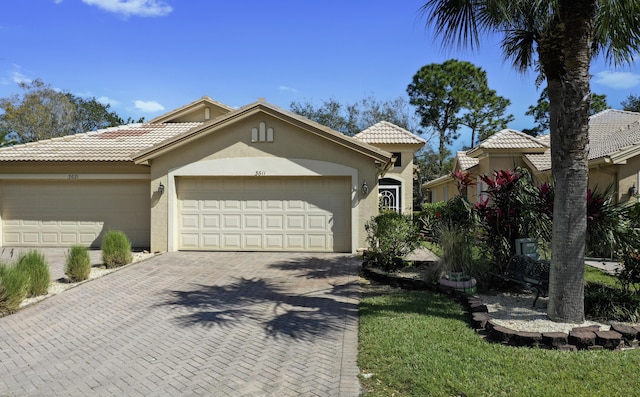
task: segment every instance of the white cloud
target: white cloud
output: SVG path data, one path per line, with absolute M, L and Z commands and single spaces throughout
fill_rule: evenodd
M 59 4 L 63 2 L 63 0 L 54 0 L 54 4 Z
M 288 91 L 293 93 L 297 93 L 298 92 L 297 89 L 290 87 L 281 85 L 280 87 L 279 85 L 279 90 L 282 91 Z
M 154 112 L 162 111 L 165 109 L 162 105 L 155 101 L 148 101 L 136 100 L 135 103 L 135 108 L 140 111 L 145 112 L 151 113 Z
M 597 73 L 593 77 L 595 83 L 603 85 L 611 88 L 618 89 L 628 89 L 636 86 L 640 84 L 640 74 L 633 73 L 629 72 L 614 72 L 605 70 Z
M 12 73 L 12 78 L 13 82 L 17 84 L 22 83 L 31 83 L 33 80 L 29 78 L 20 72 L 19 71 L 15 71 L 13 72 Z
M 112 99 L 106 96 L 102 96 L 95 99 L 100 103 L 104 105 L 118 106 L 120 104 L 119 101 Z
M 92 6 L 96 6 L 106 11 L 122 15 L 125 17 L 133 16 L 148 17 L 157 17 L 167 15 L 173 11 L 173 8 L 165 2 L 161 0 L 82 0 L 84 3 Z

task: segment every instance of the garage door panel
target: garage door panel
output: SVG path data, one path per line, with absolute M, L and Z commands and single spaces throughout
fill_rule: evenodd
M 177 179 L 179 219 L 186 215 L 200 214 L 202 220 L 196 228 L 186 228 L 184 222 L 179 222 L 178 234 L 197 233 L 201 235 L 215 226 L 220 232 L 219 247 L 212 248 L 201 239 L 198 247 L 180 243 L 178 249 L 268 250 L 285 250 L 330 252 L 338 250 L 342 252 L 351 250 L 351 206 L 350 177 L 298 177 L 268 178 L 181 177 Z M 335 244 L 334 233 L 338 233 L 345 241 Z M 219 219 L 218 223 L 206 225 L 204 219 Z M 333 220 L 336 215 L 346 219 L 336 224 Z M 197 206 L 183 203 L 197 201 Z M 185 241 L 179 236 L 178 241 Z
M 265 205 L 265 211 L 274 211 L 281 212 L 284 208 L 285 203 L 283 201 L 277 200 L 266 200 Z
M 305 247 L 305 235 L 288 234 L 286 237 L 287 237 L 287 243 L 285 247 L 285 249 L 290 250 L 303 250 Z
M 277 230 L 283 230 L 284 220 L 284 215 L 264 215 L 265 221 L 264 225 L 266 230 L 272 231 Z
M 190 248 L 196 249 L 200 246 L 199 241 L 200 235 L 195 233 L 182 233 L 181 236 L 181 245 L 185 247 Z
M 245 233 L 243 234 L 244 238 L 244 242 L 243 247 L 245 249 L 254 249 L 258 250 L 262 249 L 263 245 L 263 235 L 261 234 L 251 234 Z
M 205 214 L 203 215 L 202 216 L 202 223 L 203 229 L 208 229 L 206 230 L 215 229 L 220 229 L 220 216 L 218 215 L 213 215 Z
M 283 250 L 285 246 L 284 244 L 285 238 L 285 236 L 281 234 L 268 234 L 266 235 L 265 236 L 265 248 L 268 249 L 279 250 Z
M 243 218 L 244 218 L 243 227 L 244 230 L 261 230 L 263 229 L 262 220 L 262 215 L 258 214 L 254 215 L 244 215 Z
M 219 249 L 221 246 L 220 242 L 221 240 L 221 235 L 218 233 L 204 233 L 201 237 L 202 244 L 199 246 L 203 249 Z M 199 247 L 194 247 L 197 248 Z
M 123 230 L 136 247 L 148 247 L 150 234 L 149 187 L 147 181 L 5 181 L 2 206 L 3 228 L 3 243 L 7 245 L 28 246 L 40 245 L 47 246 L 69 246 L 78 243 L 95 247 L 99 246 L 103 235 L 109 229 Z
M 189 229 L 189 228 L 198 229 L 199 227 L 199 215 L 195 214 L 183 214 L 180 218 L 180 224 L 182 228 Z
M 300 200 L 287 200 L 286 202 L 287 206 L 286 210 L 293 211 L 300 211 L 305 210 L 305 205 L 304 201 Z
M 320 250 L 327 246 L 327 236 L 325 235 L 307 235 L 307 244 L 310 250 Z
M 227 247 L 230 249 L 240 250 L 242 247 L 242 235 L 239 233 L 226 233 L 222 235 L 223 247 Z

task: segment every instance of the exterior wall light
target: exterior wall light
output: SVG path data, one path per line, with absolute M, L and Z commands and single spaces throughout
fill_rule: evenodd
M 366 182 L 366 180 L 364 180 L 361 188 L 362 194 L 366 196 L 368 194 L 369 188 Z
M 161 181 L 158 187 L 158 191 L 161 196 L 164 193 L 165 187 Z

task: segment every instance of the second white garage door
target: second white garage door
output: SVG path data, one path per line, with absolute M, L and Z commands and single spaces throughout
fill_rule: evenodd
M 134 247 L 149 247 L 150 214 L 149 181 L 111 180 L 95 181 L 67 180 L 57 181 L 4 181 L 2 202 L 3 242 L 5 246 L 32 246 L 65 247 L 77 244 L 94 247 L 99 247 L 105 232 L 111 229 L 121 230 L 128 236 Z
M 351 208 L 350 177 L 284 177 L 280 178 L 264 177 L 249 178 L 245 177 L 182 177 L 177 179 L 178 205 L 178 250 L 296 251 L 315 252 L 351 252 Z

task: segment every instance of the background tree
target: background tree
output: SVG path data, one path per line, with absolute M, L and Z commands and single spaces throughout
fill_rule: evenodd
M 511 121 L 515 120 L 512 114 L 505 115 L 507 108 L 511 103 L 508 99 L 497 95 L 496 91 L 488 89 L 484 92 L 481 91 L 479 97 L 471 101 L 468 112 L 463 115 L 461 123 L 471 130 L 470 148 L 497 132 L 506 128 Z
M 552 168 L 556 189 L 554 201 L 552 248 L 553 254 L 550 279 L 548 315 L 553 321 L 580 323 L 584 318 L 584 255 L 586 231 L 586 196 L 588 172 L 588 125 L 591 94 L 590 90 L 589 71 L 592 55 L 602 54 L 613 63 L 631 62 L 640 48 L 640 29 L 634 19 L 640 11 L 640 2 L 623 0 L 427 0 L 422 10 L 439 35 L 444 38 L 443 45 L 465 45 L 478 46 L 482 32 L 499 32 L 503 36 L 502 49 L 505 56 L 513 61 L 516 68 L 524 71 L 536 65 L 546 80 L 550 107 L 549 111 L 552 161 Z
M 447 146 L 452 144 L 459 136 L 460 127 L 467 124 L 472 125 L 474 133 L 482 131 L 486 134 L 488 128 L 494 125 L 505 125 L 513 116 L 503 117 L 504 111 L 509 102 L 503 98 L 496 96 L 495 92 L 489 89 L 485 71 L 469 62 L 452 59 L 440 64 L 431 64 L 423 66 L 413 77 L 412 82 L 407 88 L 411 104 L 415 106 L 423 127 L 433 129 L 438 138 L 438 162 L 440 175 L 444 174 L 444 165 L 446 160 Z M 493 117 L 497 115 L 500 119 Z
M 413 110 L 405 99 L 401 97 L 386 101 L 382 101 L 370 96 L 351 104 L 341 103 L 334 99 L 324 100 L 320 106 L 315 105 L 309 99 L 302 102 L 294 101 L 290 103 L 290 110 L 295 113 L 301 115 L 346 135 L 352 136 L 381 121 L 387 121 L 416 134 L 420 134 L 419 126 Z
M 116 126 L 133 123 L 140 123 L 144 122 L 144 116 L 136 120 L 129 117 L 125 120 L 120 116 L 111 110 L 110 104 L 103 104 L 97 101 L 95 97 L 87 98 L 77 97 L 70 93 L 64 93 L 67 97 L 75 106 L 75 124 L 72 128 L 72 133 L 81 133 Z
M 445 158 L 444 169 L 440 168 L 438 160 L 440 155 L 429 145 L 425 145 L 422 149 L 415 153 L 414 158 L 414 173 L 413 171 L 414 181 L 413 187 L 414 195 L 414 207 L 419 207 L 425 200 L 426 191 L 424 189 L 424 184 L 429 181 L 437 178 L 441 176 L 441 172 L 450 173 L 453 169 L 453 164 L 455 159 L 447 148 Z
M 532 136 L 537 136 L 544 135 L 549 133 L 549 128 L 550 108 L 547 88 L 544 88 L 541 92 L 540 96 L 535 106 L 531 105 L 525 114 L 529 116 L 533 116 L 536 124 L 532 129 L 523 129 L 523 132 Z M 609 108 L 609 106 L 606 100 L 606 95 L 601 95 L 592 93 L 589 114 L 593 115 Z
M 640 112 L 640 98 L 639 96 L 629 95 L 626 99 L 621 102 L 622 107 L 623 105 L 623 110 L 627 111 L 636 112 Z
M 103 105 L 94 98 L 84 99 L 67 92 L 61 92 L 52 88 L 37 78 L 31 82 L 22 82 L 17 85 L 25 92 L 5 98 L 0 98 L 0 108 L 4 112 L 0 116 L 0 136 L 4 136 L 5 140 L 11 139 L 18 143 L 26 143 L 39 140 L 85 132 L 118 125 L 133 121 L 130 117 L 125 121 L 114 112 L 110 111 L 110 105 Z M 141 117 L 137 122 L 143 122 Z

